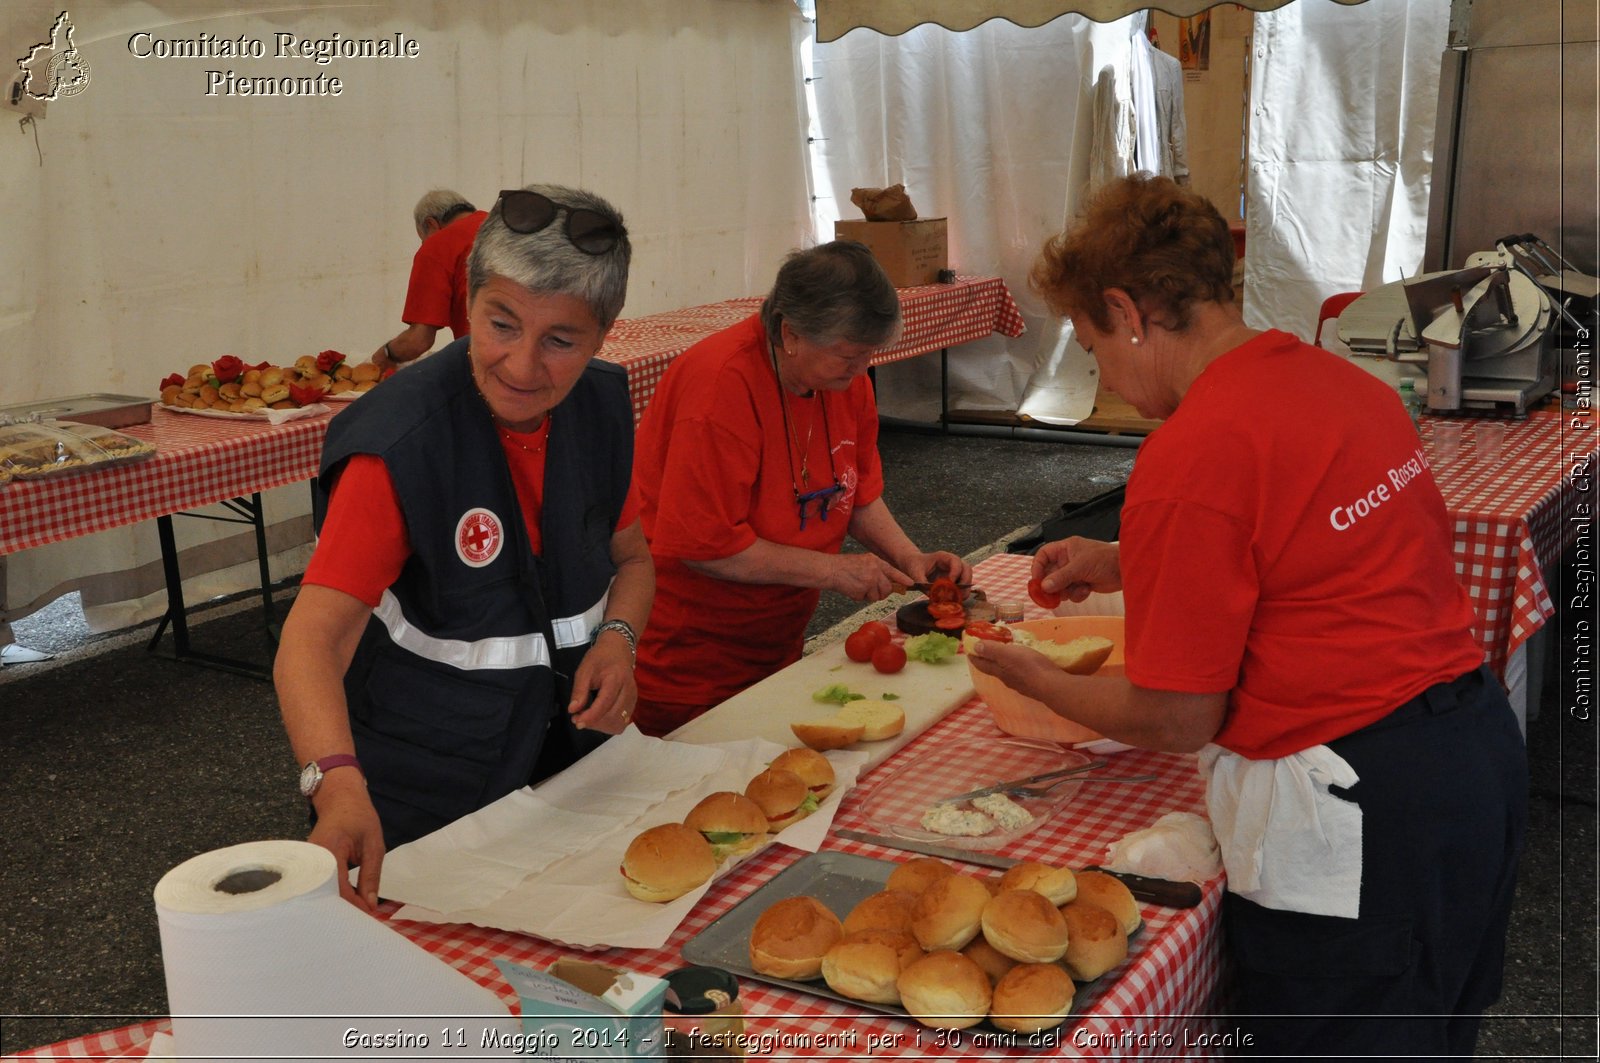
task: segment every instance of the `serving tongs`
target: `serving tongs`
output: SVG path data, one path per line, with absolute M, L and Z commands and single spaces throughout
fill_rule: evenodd
M 956 803 L 1003 792 L 1009 796 L 1036 797 L 1041 796 L 1072 777 L 1083 775 L 1107 766 L 1107 760 L 1097 759 L 1085 764 L 1038 774 L 1023 778 L 999 782 L 983 788 L 938 799 L 937 804 Z M 1154 775 L 1130 777 L 1095 777 L 1079 779 L 1080 782 L 1142 782 L 1154 780 Z

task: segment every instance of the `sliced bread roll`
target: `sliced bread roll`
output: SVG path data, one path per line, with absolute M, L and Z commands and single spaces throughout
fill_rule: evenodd
M 859 699 L 847 703 L 831 716 L 791 723 L 791 729 L 804 744 L 815 750 L 843 748 L 857 741 L 876 741 L 899 735 L 905 727 L 905 713 L 892 702 L 874 699 Z
M 1032 647 L 1047 656 L 1057 667 L 1070 674 L 1085 675 L 1094 673 L 1109 657 L 1114 647 L 1112 641 L 1101 636 L 1083 636 L 1064 643 L 1039 638 L 1031 643 Z

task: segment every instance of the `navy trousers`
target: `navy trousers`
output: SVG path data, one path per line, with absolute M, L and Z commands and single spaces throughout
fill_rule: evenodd
M 1486 667 L 1434 686 L 1383 719 L 1327 745 L 1355 769 L 1359 783 L 1334 793 L 1362 808 L 1362 875 L 1359 918 L 1350 919 L 1273 910 L 1228 893 L 1224 900 L 1224 930 L 1235 977 L 1231 994 L 1239 1028 L 1251 1037 L 1238 1056 L 1253 1058 L 1472 1058 L 1481 1012 L 1500 995 L 1506 933 L 1527 816 L 1527 769 L 1524 743 L 1502 688 Z

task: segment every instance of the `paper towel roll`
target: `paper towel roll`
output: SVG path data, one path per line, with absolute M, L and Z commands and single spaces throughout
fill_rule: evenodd
M 456 1057 L 467 1047 L 475 1054 L 512 1055 L 484 1048 L 484 1030 L 498 1031 L 502 1045 L 521 1028 L 497 996 L 339 897 L 334 856 L 322 847 L 302 841 L 270 840 L 233 846 L 199 855 L 173 868 L 154 890 L 177 1059 L 319 1059 Z

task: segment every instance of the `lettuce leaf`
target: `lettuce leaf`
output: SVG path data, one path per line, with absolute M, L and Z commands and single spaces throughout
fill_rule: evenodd
M 935 632 L 909 638 L 905 642 L 903 648 L 909 658 L 932 664 L 938 664 L 954 656 L 960 645 L 959 639 Z
M 813 692 L 811 696 L 813 701 L 821 703 L 834 703 L 843 705 L 850 701 L 864 699 L 865 695 L 850 691 L 845 684 L 831 684 Z

